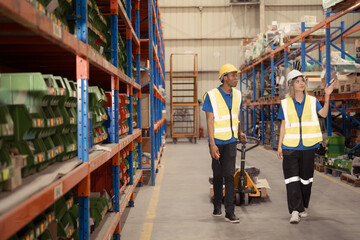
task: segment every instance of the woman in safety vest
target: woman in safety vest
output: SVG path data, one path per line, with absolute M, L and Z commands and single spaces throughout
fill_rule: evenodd
M 307 213 L 305 209 L 309 206 L 314 170 L 314 161 L 315 149 L 320 147 L 320 142 L 323 140 L 319 122 L 318 116 L 325 118 L 328 114 L 329 108 L 329 100 L 334 87 L 334 83 L 325 87 L 325 102 L 323 108 L 316 98 L 307 94 L 306 87 L 306 81 L 304 76 L 299 70 L 292 70 L 287 77 L 289 89 L 287 97 L 281 101 L 281 106 L 279 110 L 278 118 L 281 122 L 280 134 L 277 155 L 279 159 L 283 159 L 283 169 L 287 193 L 287 198 L 289 213 L 291 214 L 290 223 L 298 223 L 301 217 L 306 217 Z
M 202 110 L 206 112 L 207 126 L 209 141 L 210 154 L 212 158 L 213 181 L 214 197 L 213 203 L 214 207 L 213 216 L 221 216 L 221 204 L 223 196 L 223 179 L 225 179 L 225 198 L 224 202 L 226 214 L 225 215 L 225 220 L 234 223 L 239 223 L 239 218 L 234 215 L 234 203 L 235 185 L 234 181 L 235 163 L 237 150 L 236 146 L 239 139 L 246 140 L 246 135 L 241 132 L 239 117 L 240 106 L 241 102 L 241 92 L 235 88 L 238 82 L 237 75 L 239 71 L 232 64 L 224 64 L 219 71 L 219 78 L 222 83 L 220 86 L 209 91 L 204 96 L 204 102 Z

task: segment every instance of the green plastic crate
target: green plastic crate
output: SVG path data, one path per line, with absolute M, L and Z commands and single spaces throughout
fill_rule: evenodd
M 0 106 L 0 138 L 3 138 L 14 135 L 14 123 L 11 116 L 7 106 L 3 105 L 4 106 Z
M 58 226 L 57 231 L 58 237 L 62 237 L 69 238 L 74 234 L 75 228 L 75 224 L 72 219 L 69 212 L 65 212 L 64 216 L 62 218 L 58 223 Z
M 328 136 L 326 139 L 327 146 L 328 145 L 344 145 L 345 143 L 345 137 L 332 136 Z

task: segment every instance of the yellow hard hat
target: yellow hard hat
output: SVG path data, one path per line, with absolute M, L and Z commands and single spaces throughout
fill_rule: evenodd
M 228 63 L 226 64 L 225 64 L 220 68 L 219 73 L 219 79 L 221 80 L 223 76 L 231 72 L 239 72 L 239 70 L 233 65 Z

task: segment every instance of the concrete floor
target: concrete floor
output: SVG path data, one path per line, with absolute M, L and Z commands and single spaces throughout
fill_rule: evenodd
M 240 219 L 240 224 L 232 224 L 225 221 L 223 217 L 212 217 L 213 206 L 210 202 L 208 178 L 211 174 L 211 168 L 207 140 L 201 140 L 196 145 L 184 140 L 172 145 L 170 139 L 166 146 L 159 171 L 156 177 L 156 187 L 144 186 L 137 193 L 134 208 L 128 209 L 122 221 L 121 239 L 132 240 L 146 239 L 159 240 L 175 239 L 180 240 L 204 239 L 225 240 L 230 239 L 275 240 L 311 240 L 317 239 L 335 240 L 360 239 L 360 189 L 342 182 L 337 178 L 321 173 L 315 172 L 308 217 L 302 219 L 300 223 L 296 225 L 289 224 L 289 216 L 287 208 L 285 184 L 283 178 L 281 161 L 276 158 L 274 151 L 267 151 L 261 146 L 247 153 L 246 160 L 246 165 L 260 168 L 260 178 L 266 178 L 271 188 L 268 192 L 268 198 L 253 202 L 248 206 L 235 206 L 235 213 Z M 239 162 L 240 153 L 236 158 Z

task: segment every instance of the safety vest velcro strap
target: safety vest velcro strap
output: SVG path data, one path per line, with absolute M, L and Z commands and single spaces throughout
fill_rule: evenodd
M 230 119 L 230 115 L 228 115 L 222 116 L 215 116 L 214 114 L 214 120 L 217 121 L 228 120 Z M 239 117 L 235 114 L 232 114 L 231 117 L 232 115 L 232 119 L 236 119 Z
M 320 133 L 316 133 L 314 134 L 302 134 L 302 137 L 303 139 L 308 138 L 315 138 L 322 137 L 322 134 Z M 284 139 L 297 139 L 299 138 L 299 134 L 285 134 L 284 137 Z
M 216 133 L 231 132 L 231 127 L 227 127 L 223 128 L 215 128 L 214 131 Z M 233 131 L 238 131 L 238 127 L 236 126 L 234 126 L 232 127 Z
M 319 124 L 316 122 L 302 122 L 301 125 L 304 127 L 309 127 L 316 126 Z M 285 128 L 289 128 L 296 127 L 296 128 L 300 127 L 300 124 L 301 123 L 298 122 L 294 123 L 289 123 L 285 125 Z

